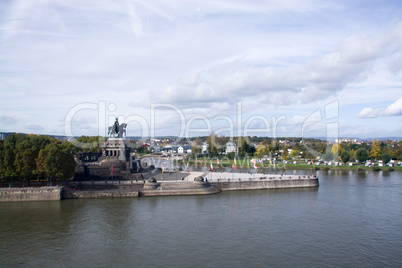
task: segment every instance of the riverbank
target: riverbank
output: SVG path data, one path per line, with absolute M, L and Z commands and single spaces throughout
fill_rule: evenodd
M 387 166 L 373 166 L 369 167 L 362 165 L 358 163 L 352 163 L 353 165 L 349 167 L 349 164 L 341 166 L 339 165 L 334 165 L 314 164 L 299 161 L 295 164 L 291 163 L 293 161 L 290 161 L 286 163 L 275 163 L 275 167 L 272 162 L 263 162 L 265 163 L 258 162 L 256 163 L 257 169 L 263 172 L 278 170 L 323 170 L 323 169 L 330 170 L 352 170 L 381 171 L 379 170 L 388 171 L 402 171 L 402 166 L 395 165 L 391 167 Z M 233 167 L 233 162 L 226 159 L 219 160 L 219 164 L 216 163 L 216 159 L 211 160 L 202 160 L 188 160 L 184 161 L 180 160 L 176 163 L 184 166 L 188 165 L 196 169 L 202 168 L 206 169 L 210 169 L 212 163 L 214 171 L 224 171 Z M 250 160 L 252 159 L 237 159 L 236 169 L 243 170 L 251 169 L 255 169 L 254 164 Z
M 216 194 L 222 191 L 241 190 L 255 190 L 308 187 L 319 187 L 318 178 L 314 175 L 297 175 L 250 173 L 210 172 L 201 172 L 179 173 L 171 172 L 168 174 L 155 174 L 158 180 L 151 176 L 147 180 L 129 181 L 91 181 L 69 182 L 69 185 L 50 187 L 26 188 L 2 188 L 0 194 L 0 201 L 38 201 L 68 199 L 95 198 L 140 197 L 144 196 L 203 195 Z M 177 180 L 178 177 L 182 179 Z
M 402 171 L 402 166 L 391 166 L 393 167 L 385 166 L 374 166 L 368 167 L 363 165 L 355 164 L 352 166 L 347 165 L 343 166 L 328 165 L 304 164 L 278 163 L 274 166 L 269 163 L 262 164 L 257 162 L 257 170 L 261 170 L 263 172 L 272 172 L 275 170 L 279 171 L 280 170 L 349 170 L 382 171 Z M 232 169 L 233 164 L 228 162 L 222 162 L 221 160 L 219 164 L 213 164 L 214 171 L 224 171 L 228 169 Z M 239 170 L 255 169 L 254 165 L 249 163 L 243 163 L 239 161 L 236 167 Z M 203 164 L 198 164 L 200 163 L 190 165 L 196 168 L 201 168 L 210 169 L 210 162 L 203 162 Z M 195 161 L 190 161 L 191 163 Z
M 340 166 L 318 165 L 314 165 L 314 167 L 311 165 L 295 165 L 289 164 L 287 165 L 282 167 L 279 169 L 283 169 L 310 170 L 310 169 L 317 170 L 336 170 L 357 171 L 375 171 L 373 172 L 380 171 L 402 171 L 402 167 L 398 166 L 390 167 L 379 167 L 377 166 L 373 167 L 369 167 L 361 165 L 347 166 Z

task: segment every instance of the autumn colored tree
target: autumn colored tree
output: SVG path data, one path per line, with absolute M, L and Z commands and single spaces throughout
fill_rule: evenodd
M 375 159 L 378 160 L 381 156 L 381 152 L 380 143 L 376 140 L 374 139 L 372 142 L 372 143 L 370 151 L 370 157 Z
M 342 152 L 342 146 L 339 144 L 335 143 L 335 145 L 334 143 L 331 149 L 331 151 L 334 157 L 337 158 Z
M 256 151 L 256 153 L 257 157 L 262 158 L 266 155 L 270 154 L 269 153 L 268 146 L 266 144 L 262 143 L 261 143 L 257 146 Z

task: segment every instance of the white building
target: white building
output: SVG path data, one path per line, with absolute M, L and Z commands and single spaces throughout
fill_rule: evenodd
M 178 154 L 191 154 L 192 150 L 192 146 L 179 146 L 177 150 Z
M 341 139 L 335 139 L 335 143 L 343 143 L 341 142 L 349 143 L 353 143 L 353 144 L 357 143 L 357 139 L 343 138 Z
M 203 142 L 201 152 L 203 154 L 208 154 L 208 144 L 205 142 Z
M 226 145 L 225 155 L 226 154 L 233 152 L 238 153 L 238 149 L 236 144 L 231 142 L 228 142 Z

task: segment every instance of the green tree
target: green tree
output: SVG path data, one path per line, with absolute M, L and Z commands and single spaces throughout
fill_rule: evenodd
M 287 160 L 288 156 L 288 152 L 286 148 L 283 148 L 282 157 L 283 160 Z
M 16 155 L 16 147 L 19 142 L 23 140 L 26 136 L 22 134 L 12 134 L 8 136 L 7 136 L 3 143 L 4 149 L 3 161 L 4 169 L 4 176 L 11 179 L 16 178 L 18 175 L 16 171 L 15 163 Z
M 39 151 L 38 157 L 36 159 L 37 170 L 38 180 L 41 178 L 47 178 L 45 163 L 46 158 L 49 152 L 47 151 L 49 151 L 47 147 L 45 147 Z
M 356 150 L 353 150 L 353 149 L 349 151 L 350 155 L 350 156 L 349 160 L 351 161 L 355 161 L 353 160 L 356 159 Z
M 356 159 L 361 163 L 365 163 L 363 162 L 367 161 L 368 157 L 368 153 L 366 149 L 362 148 L 361 148 L 356 151 Z
M 391 156 L 387 153 L 386 153 L 382 155 L 382 158 L 384 165 L 388 164 L 391 160 Z
M 297 149 L 293 149 L 289 155 L 289 157 L 295 158 L 296 157 L 300 156 L 300 151 Z
M 313 150 L 321 154 L 324 154 L 327 150 L 327 145 L 326 143 L 321 141 L 316 141 L 318 142 L 314 142 L 311 147 Z
M 216 142 L 218 153 L 219 154 L 221 155 L 225 153 L 226 151 L 226 145 L 229 141 L 229 139 L 228 138 L 224 136 L 219 136 L 221 137 L 216 137 Z
M 323 158 L 325 161 L 329 161 L 334 160 L 334 156 L 331 150 L 327 150 L 323 156 Z
M 19 178 L 25 182 L 26 179 L 32 179 L 35 175 L 36 168 L 36 164 L 35 160 L 37 156 L 36 150 L 34 145 L 29 137 L 28 137 L 17 144 L 15 148 L 15 159 L 14 164 L 16 173 L 17 173 Z
M 341 157 L 342 161 L 346 164 L 350 159 L 350 153 L 348 151 L 344 151 L 341 155 Z
M 142 154 L 146 152 L 146 149 L 143 143 L 141 142 L 137 142 L 136 145 L 136 149 L 135 149 L 138 154 Z
M 192 156 L 195 157 L 199 154 L 201 153 L 202 147 L 202 141 L 201 139 L 197 137 L 197 138 L 192 141 L 192 146 L 191 153 L 192 151 Z
M 74 158 L 72 154 L 67 147 L 63 146 L 63 144 L 51 144 L 50 147 L 49 154 L 45 161 L 46 168 L 51 177 L 60 180 L 66 180 L 72 178 L 74 175 L 75 166 L 75 162 Z
M 220 151 L 219 150 L 218 146 L 219 146 L 216 134 L 214 133 L 213 133 L 209 136 L 208 136 L 206 141 L 208 145 L 208 153 L 210 157 L 218 156 Z
M 310 151 L 306 150 L 304 150 L 302 154 L 301 153 L 302 158 L 307 159 L 314 159 L 315 157 Z
M 46 170 L 46 159 L 48 150 L 44 150 L 49 147 L 50 145 L 59 146 L 58 150 L 60 150 L 58 159 L 62 162 L 62 166 L 71 165 L 74 172 L 75 162 L 72 153 L 72 147 L 69 142 L 63 143 L 53 138 L 45 136 L 17 134 L 13 134 L 8 136 L 5 140 L 1 142 L 0 167 L 1 168 L 0 175 L 10 180 L 10 182 L 15 178 L 23 179 L 23 181 L 31 179 L 38 175 L 38 178 L 45 175 L 48 170 Z M 57 172 L 51 175 L 56 179 L 60 177 Z M 53 150 L 51 154 L 55 155 L 57 153 Z M 66 174 L 66 170 L 61 170 L 62 173 Z M 61 154 L 64 157 L 60 157 Z
M 240 140 L 241 141 L 237 143 L 240 144 L 238 151 L 239 151 L 239 157 L 243 157 L 247 154 L 252 155 L 254 154 L 255 150 L 254 146 L 252 146 L 248 143 L 247 139 L 243 137 L 239 137 L 238 140 L 238 141 Z
M 101 145 L 106 141 L 106 137 L 96 136 L 82 136 L 71 142 L 74 146 L 76 150 L 95 152 L 101 152 L 102 150 Z
M 5 174 L 4 157 L 4 140 L 0 140 L 0 178 L 4 178 Z
M 231 152 L 227 154 L 226 157 L 228 159 L 232 159 L 233 160 L 234 159 L 236 155 L 235 152 Z
M 39 152 L 39 155 L 37 160 L 38 170 L 47 176 L 52 180 L 67 180 L 74 176 L 75 164 L 74 158 L 68 148 L 59 143 L 51 143 Z

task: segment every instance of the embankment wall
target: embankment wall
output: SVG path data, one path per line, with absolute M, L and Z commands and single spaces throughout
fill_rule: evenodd
M 45 187 L 35 187 L 13 188 L 0 188 L 0 201 L 4 202 L 23 201 L 46 201 L 61 200 L 61 193 L 62 187 L 56 186 L 47 186 Z
M 250 181 L 228 181 L 214 182 L 210 182 L 210 184 L 218 188 L 223 191 L 234 190 L 247 190 L 270 189 L 288 188 L 311 187 L 319 187 L 318 178 L 312 178 L 310 179 L 290 179 L 272 180 Z
M 167 183 L 156 183 L 150 186 L 149 183 L 146 183 L 143 189 L 139 191 L 139 196 L 164 196 L 185 195 L 198 195 L 215 194 L 220 192 L 220 189 L 208 183 L 202 182 L 184 182 L 178 183 L 171 182 Z

